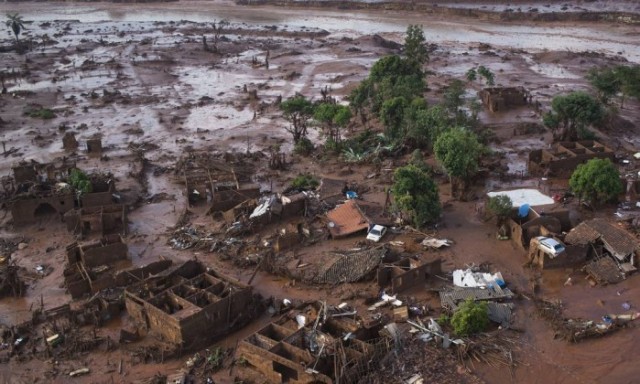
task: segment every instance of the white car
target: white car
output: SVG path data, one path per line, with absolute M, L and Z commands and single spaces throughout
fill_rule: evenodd
M 552 238 L 541 236 L 537 237 L 538 243 L 539 248 L 553 257 L 558 255 L 565 251 L 565 246 L 556 240 Z
M 379 242 L 384 235 L 386 234 L 387 228 L 384 226 L 378 225 L 374 225 L 370 230 L 367 235 L 366 239 L 375 242 Z

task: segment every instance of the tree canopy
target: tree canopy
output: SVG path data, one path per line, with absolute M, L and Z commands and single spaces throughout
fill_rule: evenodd
M 478 168 L 479 159 L 483 148 L 474 132 L 464 128 L 452 128 L 439 135 L 434 146 L 434 153 L 437 160 L 445 169 L 451 177 L 465 179 L 474 175 Z
M 423 65 L 429 61 L 429 57 L 425 43 L 426 41 L 422 25 L 409 25 L 406 32 L 404 52 L 409 61 L 419 66 Z
M 510 197 L 506 195 L 495 195 L 497 196 L 490 197 L 487 204 L 487 207 L 489 211 L 498 217 L 498 222 L 499 222 L 508 217 L 513 209 L 513 205 L 512 201 Z
M 570 178 L 569 183 L 572 191 L 581 199 L 597 204 L 613 201 L 623 192 L 623 188 L 618 170 L 612 162 L 608 159 L 599 159 L 595 158 L 588 161 L 587 163 L 579 165 Z
M 459 336 L 468 336 L 485 330 L 489 323 L 488 306 L 485 301 L 475 302 L 471 299 L 468 299 L 459 306 L 451 318 L 451 323 L 454 329 L 455 334 Z
M 292 126 L 285 129 L 292 134 L 294 142 L 296 144 L 307 136 L 307 126 L 310 119 L 314 113 L 314 107 L 312 103 L 303 96 L 297 95 L 290 98 L 280 104 L 280 107 L 283 112 L 284 116 L 292 125 Z
M 623 107 L 625 98 L 630 97 L 638 99 L 640 96 L 640 65 L 628 66 L 620 65 L 613 67 L 595 68 L 589 71 L 587 78 L 593 87 L 596 89 L 598 98 L 603 104 L 609 104 L 611 100 L 614 96 L 620 95 L 620 99 L 621 107 Z
M 406 109 L 408 108 L 409 104 L 405 98 L 400 96 L 385 101 L 382 105 L 380 113 L 380 118 L 385 127 L 385 133 L 390 139 L 394 140 L 399 139 L 402 135 L 402 127 Z
M 395 204 L 399 209 L 408 213 L 411 217 L 414 225 L 418 228 L 430 222 L 434 222 L 439 218 L 441 211 L 441 207 L 437 185 L 428 174 L 414 165 L 408 165 L 397 169 L 394 174 L 394 184 L 392 188 Z
M 568 140 L 572 141 L 578 139 L 581 132 L 590 125 L 600 121 L 604 116 L 604 111 L 599 102 L 587 93 L 578 91 L 562 95 L 555 96 L 552 101 L 552 110 L 543 116 L 543 121 L 545 125 L 553 130 L 555 138 L 561 140 Z

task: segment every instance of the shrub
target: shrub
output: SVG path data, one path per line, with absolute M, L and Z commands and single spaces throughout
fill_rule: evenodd
M 306 138 L 302 138 L 295 144 L 294 148 L 294 152 L 301 155 L 306 156 L 310 154 L 313 151 L 314 147 L 313 143 L 308 139 L 305 137 Z
M 27 112 L 28 116 L 32 118 L 37 118 L 46 120 L 55 118 L 56 116 L 54 112 L 51 109 L 47 108 L 41 108 L 39 109 L 31 110 Z
M 72 187 L 81 193 L 85 194 L 92 192 L 92 184 L 88 177 L 85 173 L 78 169 L 73 169 L 70 174 L 69 181 Z
M 489 198 L 487 205 L 488 210 L 492 213 L 498 217 L 499 221 L 506 218 L 510 215 L 512 208 L 512 201 L 509 196 L 505 195 L 497 195 Z
M 313 176 L 307 173 L 308 174 L 300 174 L 293 180 L 291 184 L 294 189 L 314 189 L 319 185 L 319 181 Z
M 488 307 L 486 302 L 475 302 L 471 299 L 469 299 L 461 304 L 451 318 L 451 325 L 453 326 L 455 334 L 462 336 L 468 336 L 483 331 L 489 325 Z

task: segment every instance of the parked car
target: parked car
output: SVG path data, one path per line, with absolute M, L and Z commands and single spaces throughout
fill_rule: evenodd
M 374 225 L 369 231 L 367 236 L 366 239 L 375 242 L 379 242 L 384 235 L 386 234 L 387 228 L 387 227 L 379 225 Z
M 539 249 L 540 249 L 549 254 L 553 256 L 556 256 L 560 254 L 565 251 L 565 246 L 556 240 L 552 238 L 541 236 L 537 237 Z

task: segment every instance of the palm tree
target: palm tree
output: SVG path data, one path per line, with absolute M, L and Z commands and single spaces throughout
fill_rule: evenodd
M 17 43 L 19 40 L 19 35 L 23 29 L 26 29 L 23 23 L 24 23 L 22 16 L 21 16 L 17 13 L 12 14 L 8 13 L 7 12 L 7 16 L 6 25 L 10 27 L 15 35 L 16 41 Z

